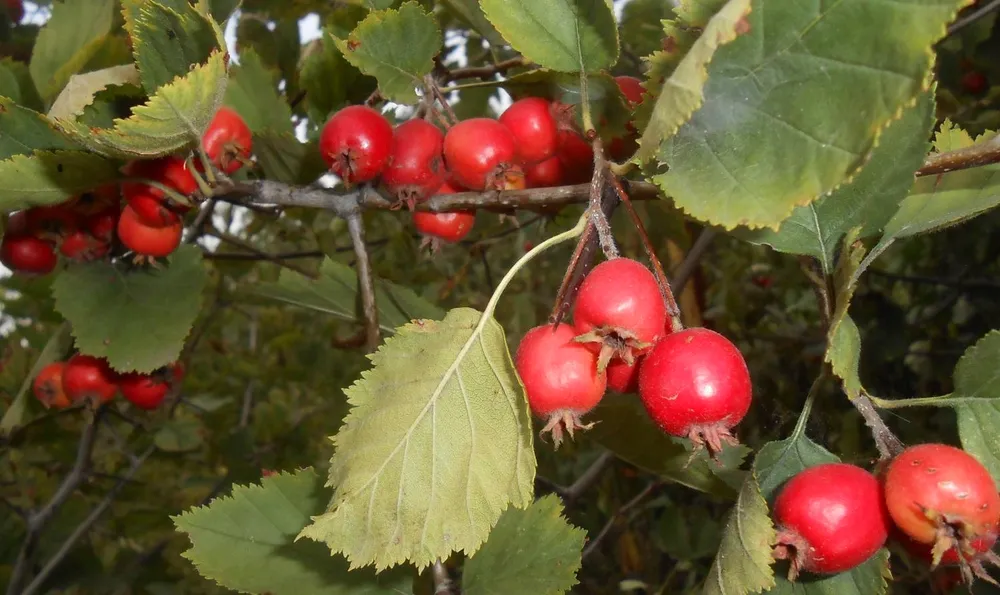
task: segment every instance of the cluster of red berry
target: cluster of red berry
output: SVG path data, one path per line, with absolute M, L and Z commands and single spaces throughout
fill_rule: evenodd
M 654 274 L 640 262 L 619 257 L 599 264 L 582 282 L 573 307 L 573 324 L 545 325 L 533 328 L 523 337 L 514 361 L 534 414 L 548 420 L 544 431 L 551 431 L 557 445 L 563 432 L 590 426 L 580 424 L 580 417 L 598 404 L 608 388 L 619 393 L 638 393 L 650 417 L 668 434 L 691 439 L 696 446 L 705 445 L 713 455 L 722 449 L 721 442 L 736 442 L 730 431 L 745 415 L 751 402 L 752 388 L 748 369 L 739 349 L 723 336 L 705 328 L 675 329 Z
M 774 558 L 790 560 L 789 577 L 794 579 L 800 571 L 829 574 L 847 571 L 866 561 L 891 538 L 920 560 L 952 566 L 960 566 L 965 575 L 986 576 L 982 562 L 1000 562 L 991 551 L 1000 530 L 1000 497 L 988 470 L 976 459 L 962 450 L 943 444 L 923 444 L 908 448 L 891 460 L 877 476 L 853 465 L 838 463 L 818 465 L 802 471 L 785 484 L 774 503 L 774 515 L 778 528 Z
M 77 353 L 65 362 L 54 362 L 43 368 L 33 381 L 33 392 L 36 398 L 49 408 L 61 409 L 76 403 L 88 401 L 95 405 L 111 401 L 119 391 L 124 398 L 140 409 L 151 410 L 159 406 L 171 389 L 182 381 L 184 370 L 179 361 L 148 374 L 138 373 L 119 373 L 113 370 L 105 359 Z
M 349 186 L 378 179 L 399 207 L 405 205 L 410 209 L 433 195 L 463 191 L 508 190 L 588 182 L 593 174 L 593 149 L 574 126 L 570 106 L 536 97 L 529 97 L 514 102 L 498 119 L 472 118 L 457 123 L 444 132 L 424 119 L 415 118 L 393 128 L 386 118 L 374 109 L 359 105 L 347 107 L 332 115 L 321 132 L 319 148 L 331 171 Z M 414 223 L 420 233 L 450 242 L 459 241 L 471 231 L 476 216 L 473 211 L 444 213 L 413 212 Z M 638 78 L 622 76 L 615 79 L 632 106 L 641 101 L 642 89 Z M 630 126 L 628 138 L 613 140 L 608 151 L 614 157 L 625 154 L 629 143 L 634 143 L 635 128 Z
M 155 159 L 130 162 L 122 169 L 127 178 L 123 183 L 106 186 L 56 205 L 32 208 L 11 214 L 0 247 L 0 262 L 15 272 L 28 275 L 42 275 L 51 272 L 57 265 L 57 252 L 70 261 L 89 261 L 103 258 L 111 254 L 115 236 L 126 249 L 143 258 L 165 257 L 174 251 L 180 243 L 183 230 L 183 216 L 191 207 L 191 203 L 183 203 L 173 197 L 197 197 L 200 188 L 198 178 L 203 169 L 199 161 L 192 158 L 193 167 L 181 156 L 171 155 Z M 252 147 L 252 131 L 235 111 L 224 107 L 219 110 L 206 130 L 202 140 L 206 155 L 213 165 L 226 174 L 232 174 L 248 161 Z M 126 204 L 121 206 L 123 196 Z

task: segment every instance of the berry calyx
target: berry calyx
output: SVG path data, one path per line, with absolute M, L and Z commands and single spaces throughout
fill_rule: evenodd
M 891 524 L 879 482 L 870 472 L 855 466 L 841 463 L 816 465 L 799 473 L 786 483 L 774 503 L 774 516 L 777 526 L 777 537 L 773 552 L 774 558 L 790 560 L 789 580 L 795 580 L 801 571 L 823 574 L 831 574 L 849 570 L 866 561 L 885 544 Z
M 396 127 L 393 136 L 390 154 L 382 176 L 382 181 L 391 194 L 397 198 L 397 204 L 404 204 L 412 210 L 416 203 L 425 199 L 438 189 L 445 180 L 446 173 L 443 154 L 444 135 L 437 127 L 422 119 L 412 119 Z
M 55 362 L 49 364 L 42 369 L 33 381 L 33 394 L 45 407 L 59 409 L 67 407 L 72 403 L 63 390 L 63 374 L 65 367 L 65 362 Z
M 252 150 L 252 131 L 240 115 L 229 107 L 221 107 L 216 113 L 202 137 L 202 145 L 206 155 L 213 164 L 226 174 L 233 174 L 249 161 Z
M 598 361 L 599 369 L 603 371 L 612 358 L 620 359 L 629 364 L 634 364 L 637 356 L 649 350 L 664 333 L 667 317 L 665 305 L 656 280 L 648 268 L 637 261 L 625 258 L 617 258 L 600 263 L 590 272 L 581 284 L 573 308 L 573 316 L 579 342 L 591 344 L 601 353 Z
M 498 118 L 499 123 L 505 126 L 512 135 L 516 145 L 520 162 L 525 165 L 532 165 L 543 161 L 555 155 L 559 145 L 557 123 L 552 114 L 551 103 L 546 99 L 535 97 L 529 97 L 513 102 Z
M 117 375 L 110 367 L 106 360 L 88 355 L 76 354 L 67 361 L 63 373 L 63 387 L 67 397 L 73 402 L 89 400 L 96 404 L 109 401 L 114 397 L 117 391 Z
M 518 158 L 517 146 L 513 136 L 508 129 L 497 121 L 487 118 L 472 118 L 458 123 L 448 130 L 445 136 L 444 149 L 445 160 L 448 168 L 457 183 L 471 190 L 505 190 L 525 187 L 523 170 L 515 163 Z
M 53 245 L 39 238 L 28 235 L 18 235 L 6 233 L 0 241 L 0 263 L 16 273 L 27 275 L 44 275 L 50 273 L 56 266 L 58 261 Z
M 664 336 L 646 355 L 640 368 L 639 394 L 650 417 L 668 434 L 691 439 L 696 448 L 705 445 L 713 457 L 722 450 L 722 442 L 733 444 L 739 443 L 730 431 L 745 415 L 751 403 L 752 388 L 749 371 L 739 349 L 723 336 L 706 328 L 690 328 Z
M 120 240 L 128 249 L 140 256 L 151 257 L 164 257 L 169 255 L 179 246 L 183 231 L 183 226 L 181 222 L 166 226 L 159 227 L 149 225 L 142 220 L 131 206 L 126 206 L 122 212 L 117 224 L 117 233 Z
M 561 185 L 564 177 L 563 162 L 558 156 L 553 156 L 548 159 L 527 167 L 525 170 L 525 184 L 527 188 L 537 188 L 552 187 Z
M 118 386 L 124 398 L 140 409 L 149 410 L 157 408 L 162 402 L 173 386 L 180 382 L 182 372 L 179 368 L 179 363 L 163 368 L 151 374 L 129 373 L 121 375 L 118 381 Z
M 352 185 L 371 180 L 378 176 L 387 164 L 392 147 L 393 129 L 389 122 L 377 110 L 361 105 L 354 105 L 343 108 L 331 117 L 322 129 L 319 142 L 319 149 L 331 172 L 338 176 L 348 185 Z
M 530 408 L 534 415 L 547 420 L 541 434 L 551 432 L 556 448 L 561 444 L 564 431 L 572 438 L 575 430 L 591 428 L 593 424 L 583 424 L 580 418 L 598 404 L 605 392 L 607 383 L 606 374 L 597 370 L 595 353 L 574 341 L 575 331 L 568 325 L 564 324 L 557 327 L 546 325 L 535 327 L 527 332 L 519 345 L 515 358 L 515 366 L 524 386 Z

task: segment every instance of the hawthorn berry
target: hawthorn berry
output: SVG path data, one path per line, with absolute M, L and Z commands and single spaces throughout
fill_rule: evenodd
M 418 117 L 397 126 L 393 134 L 390 154 L 382 176 L 382 181 L 391 194 L 397 198 L 399 204 L 405 204 L 412 210 L 416 202 L 424 200 L 440 187 L 445 180 L 446 173 L 443 154 L 444 135 L 436 126 Z
M 971 71 L 964 74 L 961 79 L 961 86 L 966 92 L 975 95 L 979 95 L 985 93 L 989 88 L 989 82 L 985 74 L 979 71 Z
M 169 255 L 179 246 L 183 231 L 183 226 L 181 222 L 166 226 L 158 227 L 149 225 L 142 220 L 131 206 L 126 206 L 123 210 L 117 224 L 117 234 L 121 242 L 130 250 L 140 256 L 155 257 L 164 257 Z
M 551 432 L 556 448 L 561 443 L 564 430 L 572 437 L 575 430 L 591 428 L 593 424 L 582 424 L 580 418 L 598 404 L 606 390 L 607 380 L 605 373 L 597 371 L 596 353 L 574 341 L 575 332 L 569 325 L 563 324 L 557 327 L 546 325 L 536 327 L 528 331 L 520 343 L 515 358 L 515 366 L 525 389 L 529 405 L 534 415 L 547 421 L 542 433 Z
M 964 557 L 963 571 L 971 582 L 973 574 L 982 577 L 988 576 L 976 556 L 978 549 L 975 544 L 977 539 L 995 540 L 1000 530 L 1000 496 L 988 471 L 976 458 L 962 450 L 948 445 L 931 443 L 913 446 L 905 450 L 891 461 L 885 473 L 885 496 L 888 510 L 897 528 L 915 542 L 931 548 L 933 564 L 940 563 L 945 553 L 954 548 Z M 997 560 L 994 555 L 988 561 Z
M 453 212 L 413 212 L 413 219 L 416 230 L 425 236 L 431 236 L 450 243 L 458 242 L 467 236 L 474 226 L 476 216 L 474 211 L 457 211 Z
M 182 214 L 190 210 L 190 206 L 171 200 L 162 189 L 140 182 L 133 182 L 122 183 L 123 194 L 128 204 L 146 224 L 158 227 L 170 226 L 179 222 Z M 131 177 L 150 180 L 161 184 L 185 196 L 192 196 L 198 189 L 198 183 L 184 160 L 176 156 L 169 156 L 158 159 L 135 161 L 130 163 L 124 172 Z
M 94 214 L 87 217 L 84 222 L 85 229 L 94 237 L 105 242 L 110 242 L 113 238 L 121 210 L 118 206 L 112 206 L 102 211 Z
M 0 241 L 0 263 L 14 272 L 27 275 L 44 275 L 50 273 L 56 266 L 58 261 L 55 250 L 52 244 L 34 236 L 6 233 Z
M 970 540 L 965 548 L 954 546 L 943 553 L 939 564 L 946 566 L 960 565 L 963 561 L 967 563 L 972 563 L 978 560 L 984 560 L 990 553 L 998 538 L 997 534 L 991 533 L 976 537 Z M 933 566 L 933 545 L 929 544 L 919 543 L 897 529 L 891 536 L 896 542 L 901 544 L 908 552 L 918 559 Z
M 616 76 L 614 80 L 628 103 L 632 107 L 642 102 L 645 91 L 642 86 L 641 80 L 636 77 L 625 75 Z
M 560 143 L 557 155 L 561 162 L 564 173 L 563 184 L 581 184 L 591 181 L 594 170 L 594 155 L 592 146 L 577 132 L 570 130 L 559 130 Z
M 68 398 L 73 402 L 78 402 L 86 399 L 98 403 L 110 401 L 115 395 L 118 389 L 117 384 L 117 375 L 111 368 L 105 359 L 81 354 L 76 354 L 67 361 L 63 373 L 63 388 Z
M 721 442 L 738 443 L 730 430 L 744 417 L 750 406 L 752 390 L 750 376 L 745 362 L 737 347 L 720 334 L 706 328 L 691 328 L 666 335 L 645 356 L 639 372 L 639 395 L 649 415 L 666 433 L 680 437 L 688 437 L 698 447 L 705 444 L 713 456 L 721 450 Z
M 59 409 L 68 407 L 71 403 L 63 388 L 63 375 L 65 367 L 65 362 L 53 362 L 44 367 L 35 378 L 33 382 L 33 394 L 45 407 Z
M 529 166 L 525 169 L 525 184 L 527 188 L 537 188 L 552 187 L 561 185 L 564 177 L 563 161 L 557 155 L 533 165 Z
M 840 463 L 829 463 L 811 467 L 797 474 L 784 485 L 774 504 L 774 516 L 777 527 L 777 536 L 773 554 L 776 559 L 790 560 L 789 580 L 794 580 L 801 571 L 823 574 L 831 574 L 849 570 L 863 563 L 884 545 L 891 525 L 879 481 L 868 471 L 852 465 Z
M 114 208 L 119 206 L 121 195 L 121 190 L 118 184 L 107 184 L 90 191 L 83 193 L 68 202 L 68 207 L 74 212 L 85 218 L 96 213 L 101 212 L 109 208 Z
M 341 109 L 331 117 L 322 129 L 319 141 L 319 149 L 331 171 L 349 185 L 372 180 L 380 174 L 388 162 L 392 146 L 393 136 L 392 125 L 377 111 L 364 105 L 353 105 Z
M 108 254 L 110 250 L 110 243 L 104 240 L 100 240 L 85 231 L 79 230 L 70 234 L 63 239 L 59 247 L 60 253 L 69 260 L 83 262 L 90 261 L 102 258 Z
M 242 117 L 235 111 L 227 107 L 221 107 L 216 113 L 202 137 L 202 146 L 208 159 L 225 174 L 233 174 L 249 161 L 252 150 L 252 132 Z
M 643 356 L 638 356 L 632 364 L 630 364 L 620 359 L 614 359 L 610 361 L 606 368 L 607 382 L 608 389 L 614 392 L 622 394 L 632 394 L 638 392 L 638 384 L 639 372 Z
M 66 203 L 53 205 L 43 206 L 30 208 L 25 212 L 27 227 L 30 234 L 55 243 L 60 239 L 78 229 L 80 224 L 80 216 Z
M 481 191 L 486 189 L 499 190 L 524 188 L 524 172 L 516 163 L 518 156 L 517 146 L 514 137 L 506 127 L 498 121 L 487 118 L 472 118 L 458 123 L 450 128 L 445 136 L 444 147 L 445 162 L 455 181 L 460 185 L 471 190 Z
M 506 127 L 514 139 L 520 161 L 524 165 L 537 164 L 554 156 L 558 148 L 558 131 L 556 119 L 552 116 L 552 106 L 548 100 L 537 97 L 529 97 L 513 102 L 498 118 L 499 123 Z
M 129 373 L 121 375 L 118 381 L 118 386 L 124 398 L 140 409 L 151 410 L 157 408 L 169 392 L 171 388 L 181 381 L 182 371 L 178 363 L 156 371 L 151 374 L 135 373 Z
M 637 261 L 625 258 L 614 258 L 598 265 L 589 273 L 580 286 L 573 308 L 573 316 L 578 337 L 577 341 L 591 344 L 600 353 L 599 366 L 603 371 L 613 356 L 629 364 L 633 364 L 637 356 L 649 350 L 663 334 L 667 319 L 666 308 L 656 280 L 648 268 Z

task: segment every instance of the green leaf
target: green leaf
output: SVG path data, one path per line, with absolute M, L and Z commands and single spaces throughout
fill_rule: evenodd
M 78 148 L 52 127 L 51 122 L 44 116 L 36 112 L 18 105 L 13 100 L 0 96 L 0 160 L 5 160 L 17 155 L 30 155 L 36 150 L 67 150 Z
M 267 178 L 290 184 L 305 185 L 312 183 L 328 171 L 328 167 L 317 147 L 317 142 L 302 143 L 291 133 L 280 133 L 266 130 L 254 135 L 254 153 L 261 168 Z
M 848 230 L 860 226 L 860 237 L 868 237 L 881 232 L 913 185 L 915 172 L 923 162 L 929 150 L 929 137 L 934 124 L 933 92 L 925 92 L 915 106 L 906 110 L 901 119 L 889 125 L 871 155 L 871 159 L 854 178 L 831 193 L 805 206 L 796 207 L 791 216 L 783 221 L 777 231 L 769 229 L 751 230 L 740 228 L 734 231 L 737 237 L 755 243 L 767 244 L 782 252 L 807 255 L 818 258 L 826 274 L 832 273 L 836 248 Z
M 642 406 L 633 395 L 609 395 L 605 396 L 600 404 L 588 417 L 598 422 L 586 435 L 610 450 L 624 460 L 640 468 L 696 490 L 731 497 L 736 495 L 742 482 L 742 477 L 728 484 L 723 478 L 729 472 L 735 479 L 739 474 L 738 469 L 749 450 L 743 446 L 726 448 L 720 456 L 721 465 L 711 461 L 704 450 L 691 461 L 690 441 L 669 436 L 663 432 L 652 422 Z
M 801 432 L 787 439 L 767 443 L 757 453 L 754 463 L 754 467 L 762 496 L 769 501 L 773 501 L 781 486 L 790 478 L 807 468 L 822 464 L 840 462 L 839 458 L 811 440 Z
M 71 266 L 56 279 L 52 289 L 56 308 L 72 325 L 77 347 L 81 352 L 91 355 L 105 357 L 116 370 L 148 372 L 176 361 L 201 305 L 201 293 L 208 278 L 202 266 L 201 251 L 196 247 L 184 244 L 172 254 L 167 265 L 156 268 L 127 270 L 109 262 L 95 262 Z
M 536 69 L 509 77 L 504 83 L 504 89 L 511 93 L 515 99 L 532 96 L 543 97 L 572 106 L 582 106 L 581 79 L 579 75 L 562 73 L 547 69 Z M 606 73 L 599 73 L 587 76 L 588 95 L 592 117 L 595 122 L 600 122 L 600 133 L 607 139 L 624 134 L 628 123 L 632 120 L 633 114 L 613 77 Z M 578 125 L 582 126 L 582 109 L 578 108 L 574 110 Z
M 112 32 L 115 0 L 64 0 L 53 2 L 51 16 L 39 32 L 33 51 L 29 68 L 33 80 L 42 98 L 48 101 L 55 97 L 73 74 L 79 72 L 101 47 L 105 37 Z
M 126 159 L 162 156 L 199 143 L 202 134 L 223 101 L 227 81 L 225 55 L 218 52 L 212 55 L 206 64 L 195 67 L 187 75 L 159 88 L 146 104 L 133 108 L 131 117 L 117 121 L 114 129 L 92 130 L 83 124 L 62 119 L 56 121 L 56 125 L 72 138 L 89 149 L 102 155 Z
M 889 569 L 889 551 L 883 548 L 869 560 L 848 572 L 824 576 L 811 575 L 792 582 L 778 573 L 775 587 L 767 591 L 767 595 L 884 595 L 887 591 L 891 573 Z
M 676 134 L 662 143 L 657 156 L 659 164 L 670 167 L 652 178 L 676 204 L 692 216 L 730 229 L 737 225 L 776 227 L 796 206 L 805 205 L 846 182 L 865 164 L 885 127 L 900 116 L 932 82 L 932 48 L 965 0 L 845 0 L 840 2 L 808 4 L 770 0 L 755 0 L 744 28 L 750 30 L 717 50 L 711 62 L 702 105 Z
M 958 422 L 958 429 L 963 448 L 981 461 L 988 469 L 1000 489 L 1000 391 L 1000 367 L 996 366 L 1000 358 L 1000 331 L 993 330 L 966 351 L 956 366 L 954 377 L 955 390 L 952 397 L 960 400 L 955 406 Z
M 443 0 L 443 3 L 451 9 L 460 19 L 466 23 L 476 32 L 489 41 L 491 45 L 499 47 L 504 45 L 504 40 L 487 18 L 480 5 L 478 0 Z
M 0 436 L 8 436 L 15 430 L 24 424 L 27 411 L 28 401 L 35 378 L 45 366 L 64 357 L 72 344 L 72 340 L 69 324 L 64 322 L 51 337 L 45 345 L 7 410 L 0 421 Z
M 133 50 L 143 86 L 149 94 L 153 94 L 162 86 L 172 82 L 177 78 L 186 76 L 192 66 L 205 63 L 213 52 L 226 47 L 221 30 L 216 23 L 202 14 L 193 6 L 187 2 L 174 3 L 168 6 L 152 0 L 123 0 L 122 7 L 126 29 L 132 37 Z
M 415 2 L 404 2 L 398 10 L 390 9 L 370 13 L 351 33 L 346 39 L 335 39 L 336 45 L 348 61 L 363 72 L 376 78 L 381 92 L 387 99 L 401 103 L 415 103 L 417 99 L 415 88 L 421 86 L 423 77 L 432 71 L 434 57 L 441 49 L 441 34 L 433 17 L 427 13 Z
M 278 94 L 275 73 L 268 70 L 254 51 L 246 50 L 240 53 L 240 64 L 232 70 L 226 96 L 225 103 L 240 114 L 254 133 L 269 129 L 275 132 L 293 134 L 293 127 L 291 110 L 283 98 Z
M 640 148 L 633 158 L 636 163 L 645 163 L 654 157 L 662 142 L 675 134 L 678 130 L 702 104 L 704 87 L 708 77 L 708 65 L 719 48 L 735 39 L 747 22 L 746 16 L 750 10 L 751 0 L 730 0 L 710 20 L 704 30 L 658 91 L 650 118 L 639 140 Z
M 536 501 L 526 509 L 509 509 L 503 513 L 480 550 L 464 563 L 462 578 L 462 592 L 466 595 L 503 595 L 517 593 L 529 593 L 533 595 L 558 595 L 566 592 L 577 583 L 576 574 L 581 566 L 581 553 L 587 533 L 569 524 L 563 515 L 563 508 L 558 496 L 548 495 Z
M 377 576 L 369 570 L 348 572 L 346 561 L 339 557 L 331 557 L 329 551 L 319 543 L 294 539 L 298 532 L 309 523 L 311 517 L 322 513 L 331 491 L 323 487 L 321 478 L 310 468 L 290 473 L 281 473 L 263 478 L 260 485 L 234 486 L 231 496 L 218 497 L 207 506 L 196 507 L 172 518 L 178 530 L 187 534 L 193 546 L 182 555 L 196 565 L 200 574 L 226 588 L 249 593 L 271 593 L 275 595 L 398 595 L 412 593 L 412 579 L 407 572 L 384 573 Z
M 859 329 L 847 312 L 856 287 L 856 279 L 864 254 L 864 245 L 854 243 L 856 230 L 852 230 L 846 238 L 844 251 L 834 278 L 836 293 L 833 297 L 836 307 L 827 334 L 827 348 L 824 358 L 829 363 L 834 374 L 842 380 L 844 391 L 850 399 L 856 398 L 864 389 L 861 382 L 859 371 L 861 352 L 861 339 Z
M 727 521 L 716 558 L 711 568 L 703 590 L 704 595 L 730 595 L 760 592 L 775 585 L 771 564 L 772 560 L 771 549 L 775 539 L 775 532 L 769 516 L 767 504 L 761 495 L 755 475 L 752 471 L 746 478 Z
M 33 206 L 61 203 L 79 194 L 120 178 L 118 164 L 93 154 L 77 151 L 39 151 L 31 155 L 17 155 L 0 163 L 0 184 L 3 188 L 0 198 L 0 212 L 9 212 Z
M 495 320 L 467 307 L 451 310 L 443 321 L 421 320 L 402 327 L 370 358 L 375 366 L 345 392 L 352 408 L 336 438 L 328 484 L 337 490 L 327 512 L 316 518 L 300 535 L 326 543 L 332 551 L 345 553 L 353 569 L 373 563 L 377 570 L 408 561 L 421 569 L 457 550 L 470 555 L 486 540 L 491 528 L 509 505 L 522 508 L 531 504 L 535 469 L 532 423 L 521 386 L 509 354 L 502 328 Z
M 319 279 L 314 280 L 293 271 L 282 269 L 278 283 L 259 284 L 254 290 L 256 294 L 325 313 L 344 320 L 352 321 L 359 320 L 357 274 L 352 268 L 327 258 L 321 266 Z M 441 319 L 445 312 L 435 305 L 425 300 L 408 288 L 379 279 L 376 282 L 376 299 L 380 326 L 383 333 L 394 333 L 397 328 L 415 319 Z
M 670 3 L 659 0 L 632 0 L 624 5 L 620 25 L 620 35 L 622 46 L 628 49 L 632 55 L 641 56 L 646 56 L 662 48 L 664 41 L 664 29 L 661 21 L 674 18 L 675 14 Z
M 203 443 L 206 430 L 203 424 L 197 419 L 179 419 L 175 418 L 167 421 L 158 429 L 154 436 L 154 443 L 161 451 L 173 453 L 188 452 L 199 449 Z
M 363 84 L 373 80 L 363 76 L 358 69 L 348 62 L 337 48 L 335 35 L 325 28 L 322 37 L 311 43 L 305 51 L 300 74 L 300 84 L 306 94 L 305 100 L 310 118 L 319 123 L 325 122 L 329 115 L 349 101 L 352 90 L 357 87 L 367 88 L 370 86 Z
M 612 67 L 618 61 L 619 47 L 617 27 L 611 2 L 607 0 L 551 0 L 544 2 L 534 2 L 530 0 L 480 0 L 480 4 L 488 19 L 514 49 L 530 60 L 544 67 L 563 72 L 595 72 Z
M 61 118 L 71 119 L 83 113 L 86 107 L 92 104 L 96 94 L 109 86 L 128 85 L 139 85 L 139 74 L 134 64 L 124 64 L 82 74 L 73 75 L 52 105 L 48 113 L 48 117 L 56 119 Z
M 23 107 L 37 111 L 43 110 L 44 106 L 39 96 L 27 65 L 9 58 L 0 58 L 0 96 L 9 98 Z

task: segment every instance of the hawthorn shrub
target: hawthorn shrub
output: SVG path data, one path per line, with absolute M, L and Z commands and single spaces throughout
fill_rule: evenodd
M 532 1 L 59 0 L 26 6 L 14 0 L 0 6 L 0 259 L 7 271 L 0 294 L 0 569 L 9 593 L 538 594 L 576 593 L 845 594 L 989 592 L 998 563 L 1000 387 L 1000 234 L 996 233 L 1000 162 L 996 2 L 959 0 L 860 0 L 825 3 L 725 0 Z

